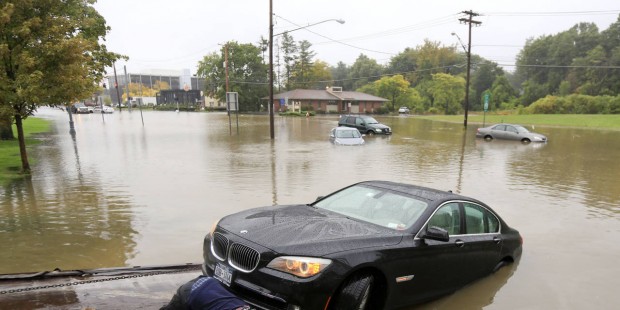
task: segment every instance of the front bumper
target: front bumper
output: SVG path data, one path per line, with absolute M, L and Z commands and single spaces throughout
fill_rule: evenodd
M 277 255 L 269 250 L 258 245 L 252 243 L 251 246 L 261 252 L 261 259 L 257 268 L 248 274 L 235 269 L 229 290 L 250 304 L 260 309 L 286 310 L 301 309 L 307 310 L 318 309 L 324 310 L 328 302 L 342 280 L 346 267 L 335 261 L 319 275 L 305 279 L 265 267 Z M 204 239 L 204 262 L 202 266 L 203 275 L 213 276 L 216 262 L 231 267 L 227 260 L 221 261 L 212 254 L 210 235 Z

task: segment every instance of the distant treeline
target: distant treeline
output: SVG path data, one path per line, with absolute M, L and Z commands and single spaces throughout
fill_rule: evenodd
M 528 41 L 517 57 L 517 69 L 515 73 L 515 80 L 521 91 L 520 103 L 526 107 L 538 99 L 551 95 L 565 96 L 571 94 L 577 94 L 595 96 L 616 96 L 620 94 L 620 18 L 615 23 L 611 24 L 609 28 L 601 32 L 594 23 L 579 23 L 568 30 L 552 35 L 544 36 Z
M 523 110 L 525 113 L 532 114 L 620 114 L 620 96 L 593 96 L 576 94 L 572 94 L 567 96 L 556 96 L 550 95 L 538 100 Z

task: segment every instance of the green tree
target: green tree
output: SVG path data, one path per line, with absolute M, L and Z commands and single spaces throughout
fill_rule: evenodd
M 528 93 L 527 99 L 521 99 L 522 102 L 530 103 L 548 94 L 557 94 L 561 91 L 575 91 L 580 88 L 582 92 L 586 88 L 590 91 L 605 91 L 609 89 L 601 77 L 607 73 L 600 70 L 596 72 L 583 67 L 592 66 L 603 66 L 607 64 L 609 56 L 608 48 L 602 47 L 602 39 L 606 37 L 600 34 L 597 26 L 593 23 L 579 23 L 567 30 L 554 35 L 543 36 L 536 39 L 529 39 L 517 58 L 517 75 L 523 84 L 523 91 Z M 613 38 L 609 38 L 609 42 L 613 42 Z M 566 83 L 563 81 L 569 81 L 568 88 Z M 587 83 L 588 87 L 581 87 Z M 526 84 L 530 89 L 525 89 Z M 545 90 L 541 91 L 543 85 Z
M 539 84 L 531 80 L 528 80 L 523 83 L 523 92 L 519 100 L 522 105 L 526 107 L 539 99 L 544 97 L 549 94 L 548 87 L 543 84 Z
M 505 75 L 497 76 L 491 87 L 489 109 L 492 110 L 502 107 L 502 103 L 505 106 L 510 102 L 515 99 L 516 95 L 515 91 L 510 84 L 508 80 Z M 481 96 L 484 97 L 484 93 L 481 93 Z
M 609 94 L 609 90 L 605 86 L 605 82 L 611 70 L 602 67 L 607 65 L 608 61 L 604 49 L 602 45 L 599 45 L 592 49 L 583 57 L 576 58 L 573 62 L 573 64 L 582 68 L 575 69 L 576 74 L 579 86 L 576 91 L 578 93 L 588 95 L 602 95 Z
M 426 39 L 423 45 L 416 47 L 415 49 L 407 48 L 402 52 L 391 58 L 386 70 L 387 74 L 401 74 L 414 87 L 424 80 L 432 80 L 432 73 L 449 73 L 454 75 L 459 74 L 465 71 L 462 66 L 456 66 L 463 61 L 463 57 L 456 53 L 454 46 L 442 46 L 440 42 L 436 42 Z
M 410 84 L 406 81 L 402 75 L 397 75 L 390 77 L 383 77 L 379 80 L 374 82 L 379 96 L 391 99 L 390 105 L 388 107 L 389 110 L 394 111 L 398 99 L 402 96 L 406 94 Z
M 408 88 L 404 94 L 398 97 L 397 101 L 396 99 L 397 106 L 405 106 L 409 108 L 416 113 L 424 113 L 424 100 L 417 90 L 413 88 Z
M 268 63 L 269 59 L 265 60 L 266 58 L 265 53 L 268 51 L 269 47 L 269 40 L 261 36 L 257 44 L 258 44 L 258 46 L 261 51 L 262 55 L 263 63 Z
M 197 76 L 205 78 L 205 93 L 210 97 L 214 97 L 220 99 L 222 95 L 221 90 L 226 91 L 225 85 L 226 81 L 225 70 L 225 64 L 222 63 L 225 61 L 225 47 L 222 47 L 220 56 L 214 52 L 206 55 L 199 61 L 197 69 Z M 218 90 L 221 93 L 218 95 Z
M 483 95 L 484 92 L 492 88 L 493 84 L 497 79 L 499 77 L 504 75 L 503 69 L 499 67 L 496 63 L 488 61 L 482 61 L 476 66 L 471 75 L 470 88 L 470 96 L 469 100 L 470 108 L 474 110 L 482 110 L 482 103 L 480 99 Z
M 298 53 L 297 58 L 293 65 L 293 69 L 288 78 L 287 85 L 292 88 L 310 88 L 309 84 L 312 80 L 310 76 L 311 72 L 310 73 L 314 61 L 314 57 L 316 53 L 311 50 L 311 42 L 304 40 L 299 42 L 298 49 Z
M 399 74 L 403 76 L 411 85 L 416 85 L 418 78 L 416 73 L 417 65 L 417 50 L 410 48 L 405 48 L 404 51 L 391 58 L 389 63 L 386 69 L 386 73 L 391 74 Z
M 445 114 L 456 114 L 460 111 L 461 107 L 460 103 L 462 102 L 465 95 L 465 79 L 442 73 L 438 73 L 432 75 L 432 83 L 430 87 L 430 92 L 433 98 L 433 107 L 439 110 L 443 110 Z
M 225 102 L 226 90 L 226 73 L 225 54 L 227 48 L 228 54 L 228 69 L 229 91 L 239 93 L 239 109 L 242 111 L 257 111 L 260 107 L 260 99 L 268 94 L 268 89 L 264 87 L 265 83 L 268 79 L 268 70 L 267 65 L 263 63 L 260 48 L 249 43 L 245 44 L 240 44 L 234 41 L 226 42 L 226 46 L 222 47 L 220 55 L 213 53 L 207 55 L 199 62 L 197 73 L 200 77 L 204 77 L 208 84 L 213 85 L 217 85 L 217 87 L 205 90 L 209 95 L 213 95 L 220 101 Z
M 349 67 L 341 61 L 338 62 L 336 67 L 332 67 L 331 70 L 332 76 L 334 80 L 333 82 L 333 86 L 339 86 L 343 88 L 343 90 L 353 90 L 353 85 L 352 81 L 348 79 L 349 73 Z
M 294 65 L 298 58 L 297 53 L 299 49 L 297 44 L 292 37 L 287 33 L 282 34 L 282 39 L 280 47 L 281 51 L 284 54 L 282 55 L 284 66 L 284 77 L 281 78 L 285 80 L 284 86 L 286 90 L 292 89 L 289 82 L 293 73 L 293 69 Z
M 332 83 L 333 78 L 329 66 L 326 62 L 317 59 L 309 69 L 308 76 L 308 81 L 309 81 L 306 85 L 307 88 L 312 89 L 325 89 L 325 87 L 330 86 L 334 83 Z
M 378 96 L 377 84 L 373 83 L 370 83 L 366 84 L 355 90 L 358 92 L 360 92 L 376 96 Z
M 460 61 L 454 47 L 442 46 L 440 42 L 436 42 L 426 39 L 423 45 L 417 48 L 417 73 L 418 79 L 432 79 L 433 74 L 438 73 L 447 73 Z
M 22 121 L 32 114 L 41 105 L 58 105 L 70 103 L 82 98 L 89 97 L 96 91 L 98 82 L 102 80 L 106 67 L 123 56 L 108 51 L 103 43 L 106 34 L 109 30 L 104 19 L 93 7 L 95 0 L 32 0 L 28 1 L 0 1 L 0 113 L 5 125 L 7 117 L 15 121 L 18 135 L 23 173 L 31 173 L 26 150 Z
M 376 62 L 376 60 L 370 58 L 364 54 L 360 54 L 350 69 L 348 78 L 353 81 L 353 88 L 356 89 L 368 83 L 373 82 L 379 79 L 383 71 L 383 67 Z

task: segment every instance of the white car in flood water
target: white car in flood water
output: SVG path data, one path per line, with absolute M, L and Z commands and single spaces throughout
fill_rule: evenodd
M 361 134 L 358 129 L 349 127 L 336 127 L 331 130 L 330 135 L 330 141 L 337 145 L 363 145 L 365 142 Z
M 113 113 L 115 109 L 109 106 L 105 106 L 101 107 L 102 106 L 97 106 L 93 109 L 93 113 L 108 113 L 106 114 Z

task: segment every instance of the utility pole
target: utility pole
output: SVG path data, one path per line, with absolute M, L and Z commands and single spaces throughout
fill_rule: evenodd
M 479 16 L 480 14 L 473 12 L 472 10 L 466 11 L 460 12 L 469 16 L 466 18 L 460 18 L 459 21 L 464 24 L 468 24 L 469 28 L 468 44 L 467 57 L 467 62 L 466 85 L 466 90 L 465 107 L 464 122 L 464 126 L 466 129 L 468 120 L 469 98 L 470 72 L 471 60 L 471 34 L 472 24 L 479 26 L 482 22 L 474 20 L 473 19 L 474 16 Z
M 228 94 L 229 90 L 229 78 L 228 59 L 228 41 L 225 45 L 225 69 L 226 87 L 226 91 Z
M 115 79 L 114 86 L 116 90 L 118 100 L 118 104 L 119 112 L 121 112 L 122 111 L 121 100 L 120 94 L 118 88 L 118 82 L 116 70 L 115 65 L 115 63 L 113 67 L 114 71 L 114 77 Z
M 126 67 L 124 64 L 124 72 L 126 85 L 127 99 L 128 111 L 132 112 L 131 111 L 132 109 L 130 100 L 129 85 L 130 82 L 127 74 Z
M 274 131 L 274 106 L 273 99 L 274 101 L 273 86 L 273 41 L 274 37 L 273 32 L 273 1 L 271 0 L 269 2 L 269 104 L 268 102 L 270 125 L 270 137 L 273 142 L 275 136 Z

